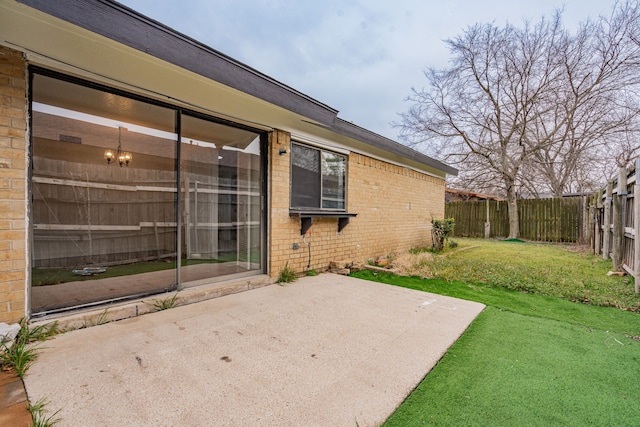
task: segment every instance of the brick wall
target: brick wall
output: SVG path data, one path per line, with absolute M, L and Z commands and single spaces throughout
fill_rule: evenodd
M 290 134 L 276 130 L 270 134 L 269 149 L 269 157 L 270 161 L 268 177 L 269 181 L 269 210 L 271 214 L 268 219 L 269 229 L 268 243 L 270 251 L 268 271 L 271 276 L 277 276 L 289 259 L 290 254 L 288 250 L 292 244 L 292 235 L 295 221 L 289 218 L 289 189 L 290 173 L 289 169 L 290 163 Z M 280 150 L 286 150 L 286 155 L 280 155 Z M 298 239 L 299 241 L 299 219 L 298 222 Z
M 25 316 L 26 272 L 26 189 L 26 135 L 27 119 L 26 66 L 22 53 L 0 46 L 0 322 L 14 323 Z
M 332 260 L 364 261 L 371 258 L 430 244 L 430 221 L 432 217 L 442 218 L 444 214 L 444 180 L 354 153 L 349 155 L 348 162 L 347 204 L 349 212 L 358 214 L 342 232 L 337 233 L 337 219 L 316 219 L 304 241 L 300 238 L 300 220 L 289 216 L 290 166 L 290 137 L 288 133 L 276 130 L 271 133 L 269 147 L 269 217 L 268 222 L 269 274 L 276 277 L 286 264 L 298 271 L 310 269 L 324 270 Z M 27 179 L 26 154 L 27 115 L 26 64 L 21 53 L 0 46 L 0 321 L 12 323 L 25 316 L 25 297 L 27 292 L 26 209 L 27 196 L 25 187 Z M 280 149 L 286 150 L 286 154 L 280 155 Z M 293 249 L 294 243 L 299 245 L 299 249 Z
M 308 267 L 320 271 L 328 267 L 330 261 L 365 261 L 370 258 L 402 252 L 412 248 L 431 244 L 431 218 L 443 218 L 445 185 L 444 180 L 358 154 L 352 153 L 348 157 L 347 212 L 358 214 L 341 233 L 337 234 L 337 219 L 316 219 L 303 242 L 300 236 L 300 219 L 289 217 L 289 180 L 290 138 L 288 133 L 276 131 L 271 136 L 270 193 L 271 210 L 270 225 L 270 258 L 269 273 L 275 278 L 286 264 L 297 271 L 305 271 Z M 279 148 L 287 148 L 287 155 L 279 156 Z M 311 243 L 311 254 L 309 262 L 309 247 L 304 243 Z M 299 249 L 293 249 L 294 242 L 300 245 Z

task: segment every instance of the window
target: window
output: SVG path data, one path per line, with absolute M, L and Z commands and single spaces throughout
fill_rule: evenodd
M 291 209 L 311 209 L 345 211 L 346 207 L 346 156 L 339 154 L 292 142 L 291 157 L 292 166 L 291 179 Z

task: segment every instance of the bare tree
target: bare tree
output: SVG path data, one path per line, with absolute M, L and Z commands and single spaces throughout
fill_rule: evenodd
M 425 73 L 430 85 L 430 90 L 414 90 L 409 99 L 414 104 L 402 117 L 401 134 L 404 139 L 414 145 L 427 141 L 431 143 L 432 153 L 446 161 L 463 165 L 462 169 L 468 178 L 498 182 L 506 194 L 509 207 L 510 237 L 517 237 L 519 226 L 517 202 L 523 167 L 533 153 L 550 141 L 531 138 L 530 124 L 539 120 L 539 116 L 549 113 L 558 79 L 562 72 L 562 65 L 558 60 L 558 39 L 563 37 L 559 13 L 550 21 L 543 19 L 536 25 L 525 24 L 524 30 L 508 25 L 501 29 L 491 24 L 471 26 L 462 36 L 447 41 L 452 57 L 452 68 L 445 70 L 430 69 Z
M 509 207 L 510 237 L 517 237 L 519 225 L 517 202 L 519 193 L 538 195 L 543 191 L 561 195 L 567 190 L 584 188 L 595 175 L 594 170 L 602 154 L 608 152 L 612 141 L 620 141 L 620 134 L 628 134 L 637 118 L 637 100 L 639 44 L 630 43 L 638 31 L 638 3 L 629 1 L 615 6 L 611 17 L 585 22 L 574 35 L 563 29 L 560 10 L 549 20 L 543 18 L 534 25 L 526 21 L 521 29 L 510 25 L 499 28 L 492 24 L 471 26 L 459 37 L 447 41 L 451 55 L 451 67 L 443 70 L 428 69 L 425 73 L 429 85 L 428 89 L 414 90 L 408 99 L 412 104 L 399 123 L 402 140 L 445 161 L 459 165 L 461 172 L 458 180 L 466 180 L 464 188 L 482 190 L 499 185 L 507 198 Z
M 588 21 L 582 24 L 574 36 L 566 35 L 563 48 L 558 50 L 565 72 L 555 100 L 556 108 L 549 110 L 550 114 L 531 126 L 538 138 L 545 138 L 554 142 L 542 146 L 532 157 L 532 177 L 539 175 L 548 191 L 558 197 L 575 188 L 584 187 L 584 183 L 577 181 L 584 179 L 586 170 L 595 171 L 600 165 L 601 159 L 613 164 L 615 159 L 606 155 L 608 147 L 624 144 L 625 140 L 636 134 L 635 125 L 638 115 L 638 66 L 640 62 L 640 46 L 632 41 L 639 28 L 637 3 L 628 2 L 617 6 L 609 18 L 601 17 L 595 21 Z M 628 149 L 618 147 L 613 151 L 629 153 Z M 560 126 L 549 126 L 550 123 L 560 123 Z

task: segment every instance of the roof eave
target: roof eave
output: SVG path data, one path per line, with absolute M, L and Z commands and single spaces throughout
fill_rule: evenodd
M 15 0 L 15 1 L 123 45 L 231 88 L 305 118 L 303 121 L 320 126 L 329 131 L 367 145 L 375 152 L 386 152 L 392 157 L 401 157 L 414 164 L 423 165 L 423 170 L 438 171 L 437 175 L 458 175 L 456 169 L 392 140 L 341 119 L 337 117 L 338 111 L 220 52 L 114 1 L 108 0 Z
M 366 142 L 374 146 L 416 162 L 420 163 L 443 172 L 450 175 L 457 176 L 459 170 L 395 141 L 365 129 L 345 120 L 338 118 L 331 128 L 335 132 L 348 137 Z
M 106 0 L 17 0 L 18 2 L 142 52 L 276 105 L 320 123 L 330 125 L 336 118 L 338 111 L 220 52 L 139 13 L 117 2 Z

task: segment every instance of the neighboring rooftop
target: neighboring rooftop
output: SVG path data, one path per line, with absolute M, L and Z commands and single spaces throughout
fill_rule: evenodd
M 486 194 L 464 190 L 449 188 L 445 188 L 445 202 L 457 201 L 478 200 L 487 200 L 504 201 L 505 198 L 493 195 Z

